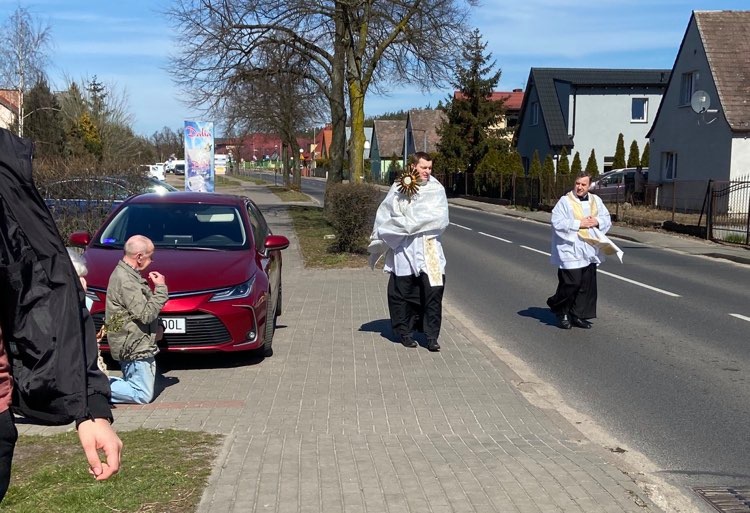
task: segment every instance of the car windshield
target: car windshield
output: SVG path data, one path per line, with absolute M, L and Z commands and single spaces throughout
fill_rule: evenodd
M 124 206 L 100 233 L 95 245 L 102 247 L 122 248 L 126 240 L 133 235 L 143 235 L 151 239 L 157 248 L 161 247 L 193 249 L 242 249 L 248 247 L 249 241 L 240 213 L 234 206 L 224 205 L 169 203 L 137 203 Z

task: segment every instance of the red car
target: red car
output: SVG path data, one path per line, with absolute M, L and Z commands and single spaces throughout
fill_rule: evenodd
M 272 344 L 277 318 L 281 313 L 282 299 L 282 250 L 289 246 L 287 237 L 272 234 L 260 210 L 248 197 L 210 193 L 174 192 L 167 195 L 143 194 L 126 199 L 109 217 L 93 237 L 88 232 L 75 232 L 70 237 L 71 245 L 84 247 L 88 270 L 88 296 L 94 301 L 91 310 L 97 330 L 103 325 L 107 284 L 111 273 L 123 254 L 124 243 L 131 236 L 137 234 L 149 237 L 156 246 L 154 261 L 146 271 L 155 270 L 165 275 L 170 298 L 162 310 L 161 319 L 165 327 L 165 336 L 160 344 L 161 350 L 207 352 L 261 350 L 266 357 L 273 354 Z M 102 347 L 103 351 L 108 351 L 105 338 Z

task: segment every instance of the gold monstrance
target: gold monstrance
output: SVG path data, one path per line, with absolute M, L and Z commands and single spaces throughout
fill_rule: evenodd
M 404 170 L 399 177 L 397 181 L 397 188 L 400 193 L 406 195 L 409 199 L 418 192 L 420 185 L 420 176 L 416 169 L 409 170 Z

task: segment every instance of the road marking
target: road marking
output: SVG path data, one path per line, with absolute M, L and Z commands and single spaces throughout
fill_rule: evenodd
M 667 295 L 673 297 L 681 297 L 680 295 L 655 287 L 630 279 L 602 270 L 598 270 L 598 272 L 611 277 L 633 284 L 653 291 Z
M 742 320 L 750 322 L 750 317 L 739 314 L 731 313 L 729 315 Z
M 481 235 L 488 237 L 508 243 L 512 243 L 512 241 L 499 237 L 495 236 L 482 232 L 477 232 Z
M 551 254 L 537 249 L 522 245 L 520 247 L 531 251 L 534 252 L 542 254 L 547 256 L 551 256 Z
M 464 230 L 473 231 L 471 228 L 454 223 L 448 223 L 451 225 L 464 229 Z

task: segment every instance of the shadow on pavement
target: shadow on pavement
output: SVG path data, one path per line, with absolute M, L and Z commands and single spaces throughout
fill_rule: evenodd
M 390 319 L 378 319 L 365 323 L 360 326 L 359 331 L 364 332 L 372 332 L 379 333 L 381 337 L 393 342 L 398 342 L 392 331 Z
M 547 308 L 537 307 L 530 307 L 526 309 L 519 311 L 518 315 L 531 318 L 536 319 L 541 323 L 551 326 L 557 326 L 557 319 L 555 315 Z

